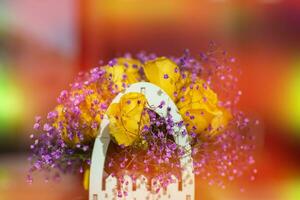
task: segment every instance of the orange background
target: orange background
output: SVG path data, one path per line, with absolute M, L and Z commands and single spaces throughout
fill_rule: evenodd
M 59 1 L 47 0 L 42 1 L 30 0 L 15 1 L 3 0 L 0 4 L 0 200 L 23 199 L 87 199 L 87 193 L 81 189 L 80 177 L 64 176 L 62 181 L 46 183 L 42 180 L 43 174 L 31 186 L 25 182 L 29 141 L 28 137 L 36 114 L 44 114 L 55 106 L 56 98 L 61 90 L 67 88 L 79 71 L 86 70 L 98 65 L 99 60 L 107 60 L 127 52 L 136 53 L 143 50 L 161 55 L 179 55 L 188 47 L 194 55 L 207 47 L 210 40 L 216 41 L 237 59 L 237 64 L 243 72 L 239 85 L 243 92 L 239 107 L 250 115 L 261 119 L 263 144 L 260 148 L 257 162 L 258 176 L 254 182 L 243 180 L 245 192 L 240 192 L 240 186 L 230 184 L 226 190 L 210 187 L 200 181 L 197 182 L 197 198 L 213 200 L 226 199 L 257 199 L 292 200 L 300 199 L 300 43 L 300 3 L 296 0 L 171 0 L 70 0 Z

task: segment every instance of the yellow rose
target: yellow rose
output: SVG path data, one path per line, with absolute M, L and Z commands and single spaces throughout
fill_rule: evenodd
M 70 92 L 70 100 L 76 101 L 79 95 L 85 95 L 82 101 L 78 102 L 78 106 L 80 113 L 76 118 L 79 123 L 79 129 L 84 138 L 81 141 L 77 134 L 73 134 L 73 140 L 68 137 L 69 132 L 67 129 L 67 125 L 71 125 L 70 124 L 72 120 L 72 116 L 67 119 L 66 113 L 67 115 L 66 109 L 71 109 L 63 104 L 59 105 L 54 109 L 57 113 L 57 117 L 53 124 L 54 127 L 59 130 L 64 141 L 71 146 L 75 145 L 79 143 L 84 143 L 92 140 L 96 137 L 101 120 L 101 118 L 105 111 L 101 106 L 101 99 L 103 99 L 97 91 L 97 88 L 95 84 L 92 84 L 76 90 Z M 67 112 L 71 115 L 75 114 L 71 111 L 72 112 Z M 89 94 L 83 94 L 87 92 Z
M 106 72 L 106 75 L 107 79 L 111 81 L 113 85 L 113 89 L 117 91 L 118 92 L 123 90 L 129 84 L 136 83 L 134 82 L 139 82 L 141 79 L 139 72 L 140 68 L 142 67 L 142 63 L 139 61 L 134 59 L 128 58 L 119 58 L 114 61 L 112 66 L 108 65 L 104 67 Z
M 178 66 L 174 62 L 167 58 L 163 57 L 160 57 L 156 59 L 151 61 L 146 62 L 144 66 L 144 71 L 148 81 L 158 86 L 164 90 L 173 100 L 177 100 L 177 96 L 176 94 L 178 91 L 182 86 L 186 79 L 186 78 L 182 77 Z
M 114 139 L 119 145 L 130 146 L 140 138 L 140 132 L 144 126 L 144 125 L 149 124 L 150 119 L 144 108 L 145 108 L 147 101 L 144 95 L 139 93 L 132 92 L 126 94 L 122 96 L 119 103 L 114 103 L 110 105 L 107 111 L 107 114 L 110 121 L 109 128 L 111 135 Z
M 218 106 L 218 100 L 217 96 L 208 86 L 203 80 L 197 80 L 193 83 L 191 83 L 184 87 L 181 92 L 178 99 L 177 106 L 187 126 L 188 132 L 193 132 L 199 134 L 203 132 L 213 135 L 217 134 L 224 128 L 225 128 L 231 118 L 231 114 L 225 109 Z

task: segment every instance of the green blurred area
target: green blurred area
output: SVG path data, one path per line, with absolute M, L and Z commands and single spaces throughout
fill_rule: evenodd
M 287 117 L 287 121 L 292 129 L 294 130 L 293 132 L 298 136 L 296 137 L 300 137 L 300 56 L 298 56 L 292 64 L 291 71 L 290 69 L 287 85 L 287 95 L 286 100 L 284 96 L 282 100 L 287 102 L 286 103 L 287 109 L 287 114 L 286 112 Z
M 284 200 L 299 200 L 300 198 L 300 177 L 296 177 L 285 183 L 282 189 L 282 195 L 281 199 Z
M 9 71 L 8 64 L 4 63 L 0 63 L 0 138 L 6 137 L 10 137 L 10 134 L 15 135 L 14 130 L 16 130 L 20 124 L 24 112 L 23 103 L 24 99 L 20 88 L 17 84 Z

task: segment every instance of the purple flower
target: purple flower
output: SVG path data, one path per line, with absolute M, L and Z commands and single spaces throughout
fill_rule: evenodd
M 43 130 L 47 132 L 51 131 L 53 127 L 51 126 L 47 123 L 45 124 L 44 125 Z

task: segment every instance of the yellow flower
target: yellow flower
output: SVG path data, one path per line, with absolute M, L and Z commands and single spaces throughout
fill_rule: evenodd
M 198 134 L 206 132 L 210 135 L 214 135 L 218 133 L 227 126 L 228 123 L 232 116 L 225 108 L 218 106 L 218 98 L 215 92 L 210 89 L 206 83 L 202 80 L 196 80 L 195 82 L 187 85 L 186 88 L 183 88 L 181 94 L 180 92 L 178 103 L 177 101 L 177 106 L 187 126 L 188 132 L 193 132 Z
M 146 76 L 149 81 L 150 82 L 158 86 L 164 90 L 173 100 L 177 100 L 176 93 L 182 86 L 186 80 L 186 78 L 183 78 L 180 73 L 179 68 L 174 62 L 169 59 L 164 57 L 161 57 L 154 60 L 146 62 L 144 66 L 144 71 Z
M 180 72 L 178 66 L 172 61 L 164 57 L 161 57 L 151 61 L 146 62 L 144 69 L 145 75 L 150 82 L 160 87 L 176 102 L 179 110 L 184 120 L 188 125 L 187 129 L 191 132 L 199 133 L 204 132 L 214 135 L 221 131 L 228 123 L 231 117 L 230 113 L 225 109 L 218 106 L 218 99 L 216 94 L 207 86 L 203 80 L 196 80 L 192 84 L 190 72 Z
M 71 109 L 69 107 L 61 104 L 56 107 L 55 110 L 57 113 L 57 117 L 53 124 L 54 127 L 59 130 L 64 141 L 71 146 L 73 146 L 79 143 L 84 143 L 90 141 L 94 139 L 98 133 L 98 129 L 101 121 L 101 118 L 105 111 L 101 106 L 102 101 L 103 101 L 101 96 L 97 91 L 97 87 L 94 83 L 90 85 L 82 87 L 84 88 L 74 90 L 70 92 L 70 100 L 74 100 L 79 99 L 80 94 L 85 96 L 82 101 L 78 102 L 78 107 L 80 111 L 80 114 L 75 116 L 75 114 L 70 110 L 67 111 L 67 109 Z M 66 130 L 68 125 L 69 127 L 74 120 L 72 120 L 72 116 L 78 120 L 78 124 L 80 132 L 83 136 L 83 140 L 80 140 L 77 134 L 73 134 L 72 140 L 69 137 L 70 131 Z M 67 117 L 66 115 L 68 112 L 71 116 Z
M 117 60 L 116 58 L 114 65 L 112 66 L 105 66 L 106 74 L 107 79 L 111 81 L 113 85 L 113 89 L 117 91 L 118 92 L 123 90 L 129 84 L 136 83 L 134 82 L 139 82 L 141 79 L 139 72 L 140 69 L 142 65 L 143 64 L 139 61 L 134 59 L 128 58 L 118 58 Z
M 140 138 L 140 132 L 144 126 L 144 125 L 149 124 L 150 119 L 144 108 L 145 108 L 147 101 L 144 95 L 139 93 L 131 92 L 133 93 L 128 93 L 122 96 L 119 103 L 114 103 L 110 105 L 107 111 L 108 116 L 110 121 L 109 127 L 110 133 L 114 140 L 120 145 L 128 146 L 133 144 L 135 142 Z

